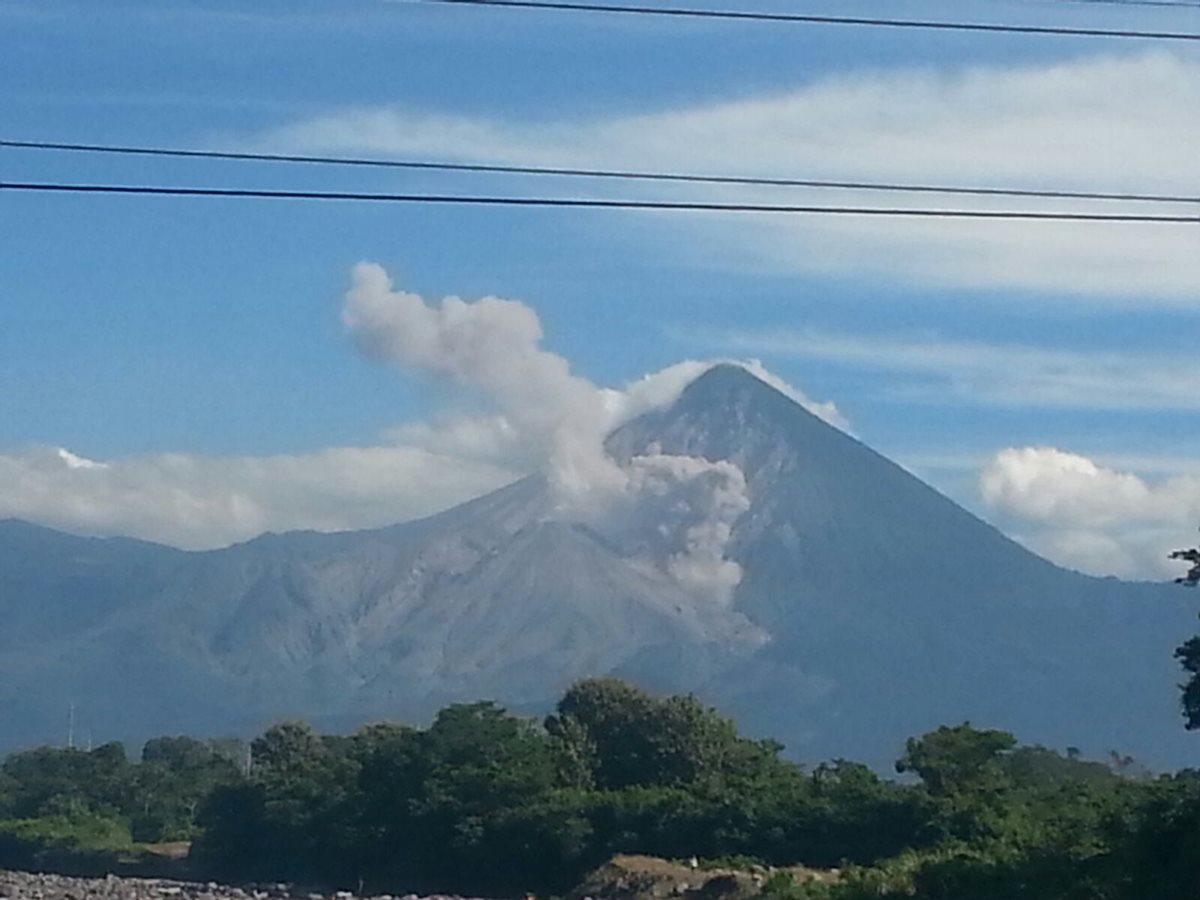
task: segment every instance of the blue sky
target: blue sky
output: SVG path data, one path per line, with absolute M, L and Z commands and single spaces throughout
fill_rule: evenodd
M 264 528 L 361 526 L 408 518 L 469 496 L 536 464 L 536 453 L 480 444 L 448 424 L 488 419 L 498 406 L 485 385 L 465 389 L 430 366 L 385 366 L 358 351 L 339 317 L 355 263 L 375 261 L 401 290 L 427 297 L 496 295 L 522 301 L 540 317 L 545 345 L 592 383 L 615 387 L 685 359 L 755 358 L 815 401 L 833 401 L 854 434 L 1053 559 L 1093 571 L 1160 576 L 1160 558 L 1200 523 L 1200 366 L 1193 351 L 1200 292 L 1200 227 L 823 220 L 571 210 L 522 210 L 16 194 L 0 193 L 0 512 L 89 533 L 126 533 L 191 546 L 215 546 Z M 404 2 L 0 2 L 0 131 L 12 138 L 905 181 L 1194 193 L 1200 118 L 1200 48 L 1179 44 L 662 20 L 443 7 Z M 0 149 L 5 179 L 374 190 L 466 191 L 811 202 L 847 199 L 811 191 L 727 191 L 207 162 L 108 158 Z M 1200 11 L 1060 2 L 760 2 L 756 9 L 1200 31 Z

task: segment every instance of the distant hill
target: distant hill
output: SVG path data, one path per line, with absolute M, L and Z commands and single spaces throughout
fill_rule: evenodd
M 572 678 L 615 671 L 653 688 L 694 690 L 755 732 L 780 737 L 799 758 L 853 757 L 883 766 L 898 755 L 905 737 L 949 721 L 1004 726 L 1028 741 L 1101 753 L 1116 748 L 1152 765 L 1184 765 L 1195 758 L 1195 742 L 1182 730 L 1172 649 L 1196 630 L 1193 597 L 1172 586 L 1124 583 L 1065 571 L 1030 553 L 859 442 L 825 423 L 739 367 L 718 365 L 693 382 L 671 407 L 638 417 L 609 437 L 608 449 L 618 459 L 656 452 L 734 461 L 745 473 L 752 506 L 736 523 L 729 547 L 745 574 L 729 605 L 699 597 L 596 530 L 554 517 L 548 484 L 538 475 L 423 521 L 363 532 L 268 535 L 223 550 L 191 553 L 131 540 L 77 538 L 17 521 L 0 522 L 0 746 L 62 740 L 69 703 L 98 739 L 183 731 L 212 734 L 248 730 L 289 715 L 347 727 L 372 717 L 422 717 L 450 700 L 490 697 L 531 712 L 545 709 Z

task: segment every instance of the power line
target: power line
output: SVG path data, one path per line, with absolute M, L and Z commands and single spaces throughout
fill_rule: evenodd
M 19 182 L 0 182 L 0 190 L 35 192 L 196 197 L 250 198 L 382 202 L 440 205 L 480 205 L 516 207 L 580 208 L 854 216 L 878 217 L 1097 222 L 1200 224 L 1200 215 L 1099 213 L 1052 211 L 989 210 L 765 204 L 514 196 L 405 194 L 355 192 L 161 186 Z
M 124 155 L 274 162 L 478 173 L 576 177 L 606 179 L 755 186 L 811 188 L 887 192 L 1032 198 L 1200 204 L 1200 195 L 1182 195 L 937 185 L 886 182 L 804 179 L 778 177 L 734 176 L 610 169 L 575 168 L 401 160 L 150 147 L 11 140 L 0 140 L 0 147 Z
M 1200 8 L 1200 3 L 1193 0 L 1149 0 L 1056 0 L 1056 2 L 1067 2 L 1086 5 L 1132 6 L 1143 7 L 1151 7 L 1171 9 L 1189 9 Z
M 1200 33 L 1168 31 L 988 23 L 975 23 L 934 20 L 839 16 L 753 11 L 577 2 L 562 0 L 409 0 L 426 4 L 552 11 L 558 11 L 765 22 L 872 27 L 1034 35 L 1200 42 Z

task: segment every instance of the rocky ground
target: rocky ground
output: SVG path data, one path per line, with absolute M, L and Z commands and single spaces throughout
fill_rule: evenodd
M 361 900 L 352 892 L 315 893 L 287 884 L 264 884 L 235 887 L 220 885 L 214 882 L 202 883 L 160 879 L 131 878 L 110 876 L 103 878 L 79 878 L 58 875 L 0 871 L 0 900 Z M 379 895 L 368 900 L 463 900 L 444 896 L 422 898 L 412 895 L 398 897 Z
M 712 868 L 648 857 L 618 855 L 590 875 L 565 900 L 755 900 L 771 877 L 786 873 L 794 884 L 810 881 L 835 882 L 840 878 L 837 870 L 818 871 L 797 867 L 779 869 L 755 866 L 744 868 Z M 0 900 L 475 900 L 449 895 L 360 895 L 347 891 L 319 893 L 285 883 L 235 886 L 160 878 L 107 877 L 91 878 L 0 870 Z

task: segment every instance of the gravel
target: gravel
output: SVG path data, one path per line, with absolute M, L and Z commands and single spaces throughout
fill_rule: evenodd
M 349 891 L 318 893 L 286 883 L 244 885 L 239 887 L 208 883 L 109 876 L 102 878 L 80 878 L 49 874 L 0 871 L 0 900 L 468 900 L 447 895 L 418 896 L 414 894 L 395 896 L 384 894 L 361 898 Z

